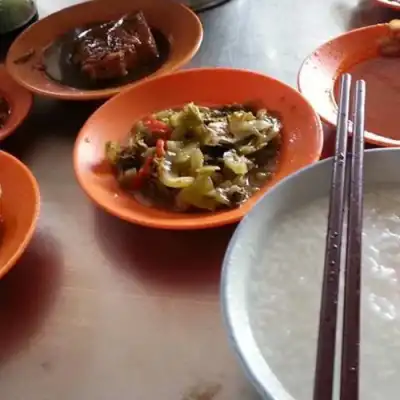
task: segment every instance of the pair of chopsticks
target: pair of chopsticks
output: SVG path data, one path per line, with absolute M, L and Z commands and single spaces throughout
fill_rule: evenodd
M 339 111 L 337 125 L 335 154 L 333 163 L 325 258 L 316 364 L 313 400 L 332 400 L 333 393 L 337 315 L 340 273 L 341 251 L 343 233 L 344 211 L 348 208 L 347 239 L 345 266 L 345 279 L 342 348 L 340 382 L 340 400 L 359 400 L 359 357 L 360 335 L 360 294 L 363 208 L 363 169 L 365 105 L 366 87 L 364 81 L 356 81 L 355 91 L 352 145 L 351 151 L 347 151 L 348 142 L 351 77 L 348 73 L 342 76 L 341 85 Z

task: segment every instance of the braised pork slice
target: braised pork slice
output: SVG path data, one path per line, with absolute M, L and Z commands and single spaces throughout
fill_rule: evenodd
M 118 20 L 98 25 L 87 30 L 81 33 L 77 38 L 74 52 L 72 56 L 72 62 L 80 67 L 82 71 L 86 74 L 93 80 L 100 80 L 117 78 L 126 76 L 128 72 L 145 64 L 154 62 L 159 56 L 159 54 L 155 40 L 142 12 L 136 12 L 136 13 L 125 16 Z

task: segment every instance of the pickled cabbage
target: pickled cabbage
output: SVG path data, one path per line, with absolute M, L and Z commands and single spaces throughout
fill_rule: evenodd
M 115 170 L 116 176 L 122 187 L 129 191 L 139 190 L 163 207 L 181 211 L 200 210 L 214 211 L 220 209 L 234 208 L 246 201 L 272 174 L 278 156 L 282 129 L 282 122 L 264 109 L 254 110 L 246 106 L 236 105 L 211 108 L 190 103 L 177 110 L 169 109 L 160 111 L 136 123 L 126 143 L 108 142 L 105 149 L 105 157 Z

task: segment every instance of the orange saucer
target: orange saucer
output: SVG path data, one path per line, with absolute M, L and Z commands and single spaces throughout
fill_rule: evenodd
M 324 44 L 314 51 L 303 63 L 298 75 L 298 87 L 302 94 L 307 98 L 324 121 L 332 126 L 336 126 L 338 108 L 336 99 L 337 83 L 342 73 L 349 72 L 353 74 L 353 79 L 366 79 L 367 86 L 366 128 L 373 127 L 365 136 L 366 141 L 373 144 L 383 146 L 400 146 L 400 132 L 397 128 L 398 124 L 396 108 L 400 109 L 400 93 L 398 88 L 400 84 L 400 75 L 396 71 L 400 71 L 400 58 L 380 57 L 379 52 L 380 41 L 390 35 L 389 24 L 379 24 L 348 32 Z M 394 96 L 393 101 L 389 100 L 389 95 Z M 391 117 L 389 121 L 388 117 L 389 113 Z
M 6 64 L 8 70 L 15 80 L 30 90 L 42 95 L 57 98 L 73 100 L 88 100 L 108 98 L 118 93 L 124 88 L 149 77 L 169 73 L 183 66 L 196 54 L 202 41 L 203 33 L 201 22 L 195 13 L 179 2 L 167 0 L 96 0 L 82 3 L 65 8 L 38 21 L 23 32 L 13 43 L 8 53 Z M 139 10 L 143 12 L 150 27 L 160 32 L 169 43 L 169 51 L 166 59 L 159 69 L 143 78 L 116 86 L 90 90 L 69 86 L 59 83 L 48 76 L 41 68 L 44 51 L 61 36 L 75 29 L 106 21 L 116 20 L 125 15 Z M 55 65 L 59 65 L 64 56 L 62 52 L 56 56 Z
M 271 77 L 245 70 L 213 68 L 187 70 L 145 81 L 128 89 L 107 102 L 92 115 L 83 127 L 76 140 L 74 151 L 74 168 L 78 181 L 88 196 L 103 209 L 124 220 L 149 227 L 180 230 L 209 228 L 237 222 L 241 219 L 269 188 L 288 175 L 318 160 L 320 156 L 323 142 L 323 134 L 320 120 L 311 106 L 298 91 Z M 278 169 L 274 176 L 258 192 L 239 208 L 220 212 L 182 213 L 164 210 L 143 204 L 121 189 L 112 173 L 105 163 L 105 143 L 110 140 L 121 141 L 125 140 L 135 122 L 147 115 L 160 110 L 182 106 L 191 101 L 201 105 L 214 106 L 227 104 L 252 102 L 263 108 L 277 112 L 283 124 L 282 143 L 278 163 Z

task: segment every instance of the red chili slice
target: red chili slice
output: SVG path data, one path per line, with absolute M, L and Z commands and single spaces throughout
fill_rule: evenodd
M 170 127 L 165 123 L 156 119 L 149 117 L 142 120 L 143 125 L 152 133 L 157 135 L 161 135 L 164 137 L 166 137 L 170 135 L 171 131 Z
M 139 170 L 137 174 L 133 177 L 132 185 L 133 189 L 137 190 L 141 188 L 143 185 L 145 180 L 150 176 L 151 172 L 151 168 L 153 160 L 153 156 L 148 156 L 150 157 L 147 157 L 143 165 Z

